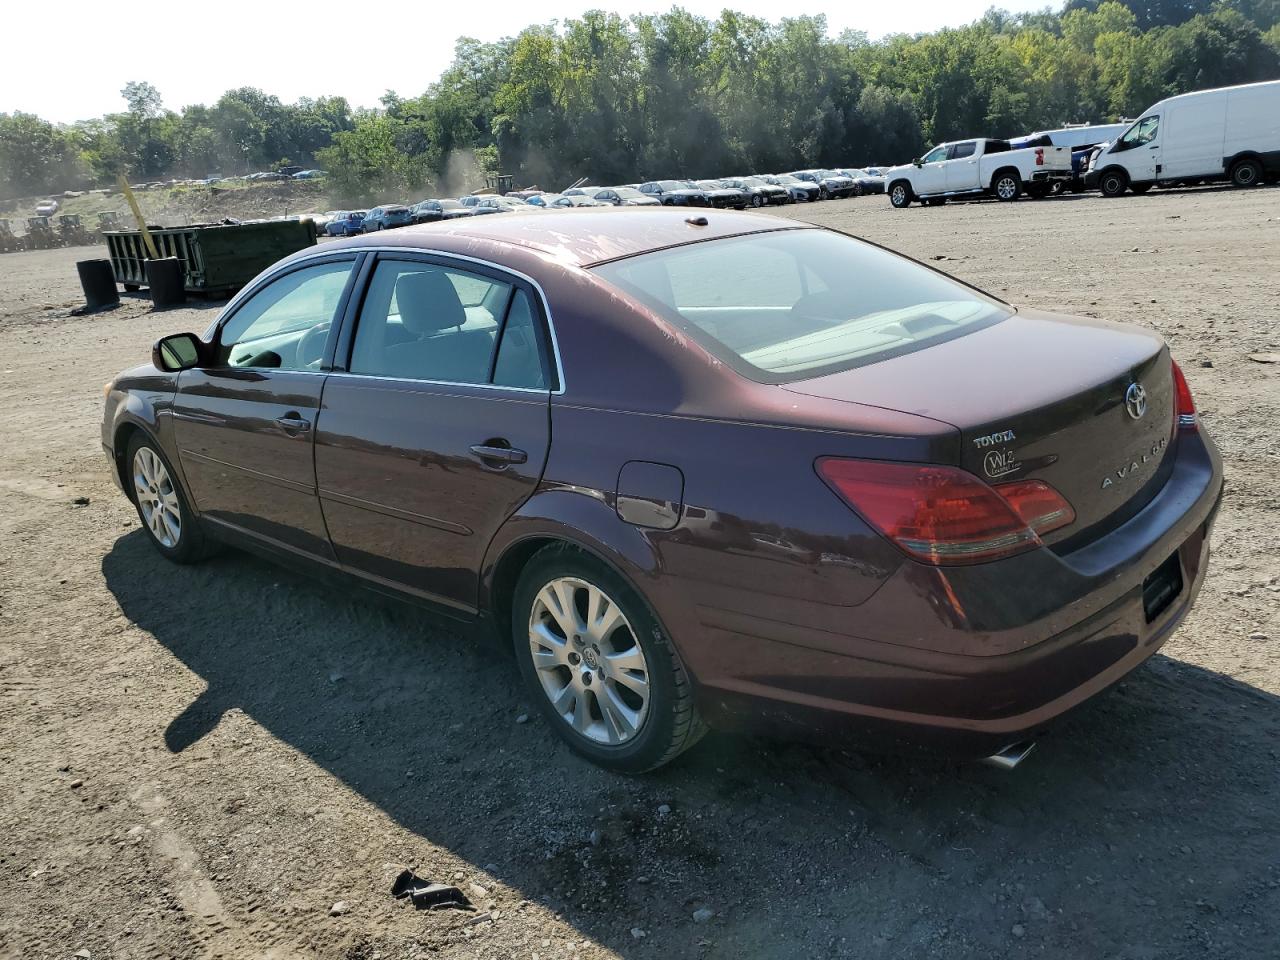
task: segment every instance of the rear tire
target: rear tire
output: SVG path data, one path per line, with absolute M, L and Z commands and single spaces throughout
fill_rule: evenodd
M 914 198 L 912 189 L 907 181 L 897 181 L 890 186 L 889 191 L 889 197 L 893 207 L 901 209 L 908 207 Z
M 1122 196 L 1130 184 L 1127 175 L 1121 171 L 1115 170 L 1110 170 L 1103 173 L 1099 181 L 1099 189 L 1102 195 L 1109 198 Z
M 515 589 L 512 617 L 512 643 L 526 686 L 552 730 L 576 752 L 600 766 L 622 773 L 643 773 L 662 766 L 693 745 L 707 732 L 694 704 L 693 687 L 660 623 L 634 588 L 615 570 L 578 548 L 555 544 L 536 553 L 522 572 Z M 611 619 L 612 626 L 593 630 L 592 617 L 598 623 Z M 560 624 L 562 617 L 569 622 L 568 630 Z
M 1021 196 L 1023 189 L 1021 178 L 1016 170 L 1002 170 L 997 173 L 992 182 L 992 190 L 998 199 L 1005 202 L 1011 202 L 1016 200 Z
M 186 564 L 198 562 L 207 554 L 207 542 L 174 470 L 156 442 L 139 430 L 132 438 L 126 451 L 127 485 L 145 533 L 155 549 L 173 563 Z
M 1254 159 L 1244 159 L 1233 165 L 1230 175 L 1232 185 L 1240 188 L 1253 187 L 1261 182 L 1264 172 L 1261 163 Z

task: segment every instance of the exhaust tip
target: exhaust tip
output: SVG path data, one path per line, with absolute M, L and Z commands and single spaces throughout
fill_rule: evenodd
M 1013 770 L 1033 751 L 1036 745 L 1036 741 L 1024 741 L 1009 746 L 994 754 L 983 759 L 983 763 L 1005 770 Z

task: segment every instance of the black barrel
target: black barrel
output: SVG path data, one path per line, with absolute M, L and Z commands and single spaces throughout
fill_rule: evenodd
M 93 310 L 119 303 L 119 297 L 111 261 L 106 259 L 91 259 L 77 262 L 77 269 L 88 309 Z
M 175 257 L 146 260 L 145 272 L 154 308 L 179 305 L 185 302 L 186 296 L 183 267 L 180 260 Z

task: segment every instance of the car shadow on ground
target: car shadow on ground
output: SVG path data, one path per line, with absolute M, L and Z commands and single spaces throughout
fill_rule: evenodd
M 1073 956 L 1201 956 L 1227 945 L 1261 956 L 1280 934 L 1280 776 L 1277 772 L 1280 697 L 1161 655 L 1048 737 L 1014 773 L 962 762 L 878 757 L 831 745 L 797 745 L 714 733 L 670 767 L 648 777 L 620 778 L 590 766 L 559 745 L 522 689 L 512 662 L 495 644 L 409 606 L 327 586 L 232 550 L 196 567 L 171 567 L 136 530 L 120 538 L 102 562 L 106 582 L 124 614 L 202 679 L 208 688 L 157 735 L 174 754 L 189 749 L 235 708 L 418 836 L 485 869 L 528 899 L 547 903 L 583 934 L 628 957 L 664 955 L 728 957 L 1002 955 L 1027 947 Z

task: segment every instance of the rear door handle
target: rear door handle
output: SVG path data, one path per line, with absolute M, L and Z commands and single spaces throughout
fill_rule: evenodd
M 292 435 L 296 435 L 309 432 L 311 425 L 311 421 L 301 418 L 297 413 L 291 413 L 287 415 L 274 420 L 275 423 L 286 433 Z
M 477 444 L 469 446 L 471 453 L 483 461 L 505 464 L 524 464 L 527 460 L 527 455 L 525 451 L 503 446 Z

